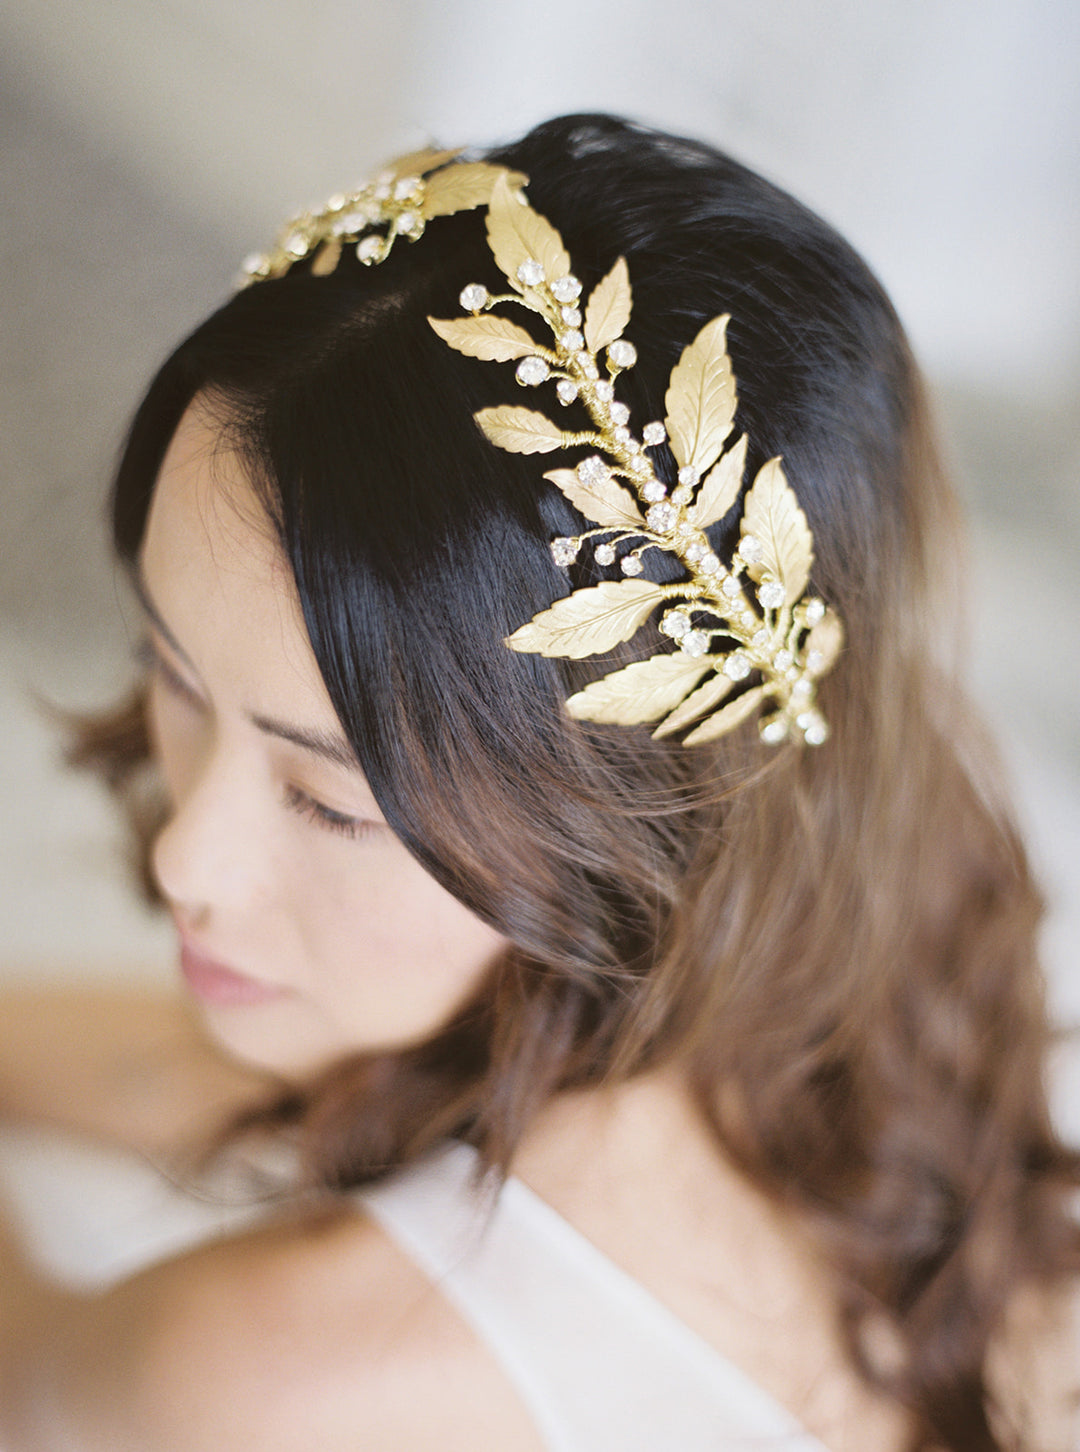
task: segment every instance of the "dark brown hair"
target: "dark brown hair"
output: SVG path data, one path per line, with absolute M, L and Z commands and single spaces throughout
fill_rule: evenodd
M 749 446 L 749 473 L 779 453 L 815 536 L 814 588 L 847 622 L 847 649 L 820 694 L 833 737 L 821 750 L 762 746 L 753 727 L 694 750 L 635 729 L 577 724 L 561 710 L 566 693 L 612 667 L 510 653 L 502 637 L 568 590 L 547 543 L 582 526 L 535 460 L 493 450 L 472 421 L 477 408 L 517 399 L 511 369 L 458 357 L 433 334 L 425 318 L 457 316 L 464 283 L 499 284 L 477 215 L 443 219 L 375 270 L 347 257 L 329 278 L 303 269 L 239 293 L 166 362 L 137 414 L 118 474 L 113 518 L 120 555 L 135 559 L 159 465 L 183 411 L 199 397 L 246 461 L 292 565 L 311 641 L 339 717 L 389 823 L 428 870 L 513 943 L 480 994 L 439 1035 L 415 1048 L 347 1061 L 265 1118 L 297 1124 L 314 1178 L 342 1189 L 386 1173 L 450 1134 L 473 1142 L 487 1163 L 505 1169 L 529 1119 L 552 1093 L 679 1060 L 723 1151 L 759 1186 L 810 1225 L 829 1262 L 854 1361 L 915 1412 L 920 1446 L 995 1450 L 985 1372 L 987 1349 L 1020 1285 L 1063 1277 L 1077 1260 L 1065 1199 L 1078 1171 L 1049 1124 L 1042 1077 L 1048 1034 L 1033 943 L 1040 905 L 986 749 L 951 676 L 953 520 L 903 333 L 879 285 L 845 242 L 789 197 L 713 149 L 601 117 L 571 117 L 545 125 L 494 157 L 528 173 L 530 202 L 559 228 L 587 289 L 625 255 L 634 287 L 633 338 L 642 361 L 619 385 L 639 424 L 662 415 L 665 380 L 681 350 L 708 318 L 730 311 L 729 341 Z M 871 1321 L 887 1323 L 903 1351 L 890 1371 L 871 1364 L 863 1332 Z M 654 654 L 663 639 L 646 629 L 615 660 Z M 587 561 L 568 572 L 573 587 L 609 572 Z M 722 557 L 733 547 L 732 519 L 711 530 Z M 122 763 L 140 759 L 132 716 Z

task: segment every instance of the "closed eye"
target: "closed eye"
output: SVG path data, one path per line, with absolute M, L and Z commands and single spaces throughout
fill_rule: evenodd
M 288 807 L 318 826 L 351 840 L 357 840 L 379 829 L 382 824 L 369 819 L 352 817 L 326 806 L 295 785 L 290 784 L 285 787 L 285 800 Z

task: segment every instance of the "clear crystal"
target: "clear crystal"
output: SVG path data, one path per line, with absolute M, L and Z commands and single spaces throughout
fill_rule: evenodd
M 287 236 L 282 245 L 285 252 L 291 257 L 295 259 L 303 258 L 309 250 L 309 240 L 301 231 L 294 231 Z
M 644 498 L 647 502 L 654 503 L 664 500 L 667 496 L 667 490 L 663 483 L 657 480 L 650 480 L 643 488 L 642 493 Z
M 786 589 L 782 582 L 775 580 L 770 580 L 762 583 L 759 587 L 757 592 L 760 603 L 766 609 L 776 609 L 783 605 L 786 598 Z
M 630 430 L 625 426 L 621 426 L 613 429 L 612 436 L 617 443 L 624 444 L 628 443 L 630 439 Z
M 421 179 L 416 176 L 408 176 L 400 179 L 393 185 L 393 198 L 399 201 L 406 200 L 412 197 L 421 189 Z
M 709 552 L 707 545 L 700 541 L 695 541 L 688 546 L 685 552 L 686 559 L 691 563 L 697 563 Z
M 790 669 L 793 664 L 794 660 L 792 653 L 784 648 L 777 652 L 773 662 L 774 668 L 779 672 L 785 672 Z
M 734 600 L 739 596 L 741 589 L 740 583 L 734 576 L 728 575 L 723 581 L 720 588 L 723 595 L 730 600 Z
M 571 329 L 561 335 L 559 339 L 560 344 L 567 352 L 574 353 L 584 349 L 584 337 L 578 329 Z
M 643 456 L 639 455 L 631 460 L 630 467 L 633 472 L 639 474 L 646 474 L 650 472 L 651 467 L 648 460 Z
M 544 281 L 545 275 L 543 267 L 536 259 L 528 259 L 517 266 L 516 273 L 517 280 L 527 287 L 533 287 L 538 286 Z
M 691 466 L 684 466 L 679 469 L 678 474 L 678 483 L 686 487 L 692 487 L 697 485 L 700 477 L 696 469 Z
M 556 300 L 561 304 L 573 304 L 580 294 L 582 289 L 580 281 L 570 273 L 551 282 L 551 291 Z
M 520 361 L 516 369 L 516 377 L 519 383 L 528 386 L 535 386 L 545 381 L 549 377 L 550 371 L 547 361 L 537 356 L 529 356 Z
M 578 386 L 573 380 L 564 378 L 559 380 L 556 386 L 556 390 L 560 403 L 567 405 L 573 402 L 578 397 Z
M 741 651 L 734 651 L 725 658 L 722 669 L 724 674 L 733 681 L 737 681 L 747 678 L 752 668 L 752 664 L 748 657 Z
M 640 558 L 634 554 L 630 554 L 623 557 L 621 564 L 622 573 L 627 576 L 637 576 L 641 574 L 643 570 L 643 564 Z
M 828 738 L 829 733 L 827 725 L 822 717 L 816 713 L 808 713 L 813 717 L 806 725 L 802 727 L 805 741 L 811 746 L 818 746 L 823 744 Z M 799 722 L 800 726 L 802 719 L 800 716 Z
M 459 299 L 460 304 L 465 310 L 475 313 L 483 309 L 488 301 L 490 296 L 486 287 L 477 283 L 466 285 L 460 294 Z
M 672 499 L 676 504 L 683 505 L 689 504 L 693 498 L 693 491 L 687 485 L 677 485 L 672 493 Z
M 609 476 L 609 468 L 597 454 L 581 460 L 578 464 L 576 470 L 577 476 L 583 484 L 593 484 L 601 482 Z
M 825 664 L 825 656 L 819 649 L 812 649 L 808 651 L 806 659 L 806 668 L 812 674 L 816 675 L 820 674 Z
M 636 350 L 632 344 L 623 339 L 619 339 L 608 345 L 607 354 L 609 362 L 617 369 L 626 369 L 632 367 L 637 361 Z
M 369 219 L 364 211 L 353 210 L 335 219 L 331 229 L 333 235 L 340 237 L 354 236 L 363 231 L 368 224 Z
M 751 645 L 758 649 L 763 649 L 768 645 L 770 638 L 770 632 L 766 629 L 761 627 L 753 636 L 751 640 Z
M 800 700 L 804 700 L 810 697 L 813 692 L 813 687 L 812 682 L 803 677 L 794 683 L 791 690 L 792 698 Z
M 610 380 L 601 380 L 597 382 L 594 390 L 597 398 L 601 401 L 606 403 L 610 403 L 614 396 L 614 387 Z
M 715 574 L 719 572 L 721 568 L 721 562 L 718 556 L 712 552 L 704 554 L 700 562 L 699 568 L 702 573 L 709 575 Z
M 356 255 L 361 262 L 370 264 L 378 259 L 381 255 L 383 247 L 383 240 L 380 236 L 373 234 L 361 239 L 356 248 Z
M 347 198 L 343 193 L 334 193 L 329 198 L 326 205 L 326 210 L 330 212 L 335 212 L 339 211 L 345 206 Z
M 383 201 L 389 199 L 391 192 L 391 181 L 389 177 L 384 177 L 378 181 L 373 190 L 373 194 L 376 200 Z
M 562 308 L 560 313 L 563 323 L 570 328 L 580 328 L 582 324 L 582 313 L 575 307 L 566 306 Z
M 670 503 L 661 502 L 652 505 L 646 513 L 646 521 L 650 529 L 660 534 L 669 531 L 675 523 L 677 516 L 677 511 Z
M 812 626 L 818 624 L 824 618 L 826 611 L 825 603 L 817 597 L 811 597 L 805 602 L 805 614 L 807 623 Z
M 269 269 L 269 259 L 263 254 L 255 252 L 249 254 L 244 258 L 241 269 L 242 273 L 249 277 L 260 277 L 265 276 Z
M 553 559 L 558 566 L 565 567 L 573 563 L 576 559 L 580 546 L 578 540 L 570 537 L 558 537 L 552 541 L 550 548 Z
M 594 552 L 595 559 L 597 563 L 603 566 L 609 566 L 614 562 L 615 556 L 615 547 L 609 543 L 605 543 L 597 546 Z
M 581 350 L 575 356 L 575 360 L 585 376 L 591 379 L 596 379 L 598 375 L 597 367 L 595 361 L 587 351 Z
M 709 637 L 703 632 L 699 630 L 691 630 L 682 636 L 680 643 L 683 652 L 693 657 L 703 656 L 708 650 L 709 644 Z
M 630 416 L 630 409 L 625 403 L 619 402 L 613 402 L 610 407 L 609 411 L 612 422 L 617 425 L 622 426 L 628 423 Z
M 421 220 L 417 212 L 410 210 L 406 210 L 399 214 L 397 221 L 397 230 L 402 233 L 411 233 L 417 230 L 421 224 Z
M 747 533 L 742 536 L 739 547 L 739 551 L 743 559 L 748 563 L 759 563 L 764 557 L 764 548 L 760 540 L 754 535 Z
M 655 446 L 663 444 L 666 438 L 666 429 L 664 423 L 659 421 L 653 421 L 646 424 L 643 430 L 643 441 L 648 446 Z
M 662 633 L 674 639 L 679 640 L 686 636 L 692 628 L 692 623 L 690 617 L 681 611 L 677 610 L 667 611 L 660 623 L 659 628 Z
M 782 743 L 786 739 L 788 732 L 787 720 L 782 716 L 777 715 L 768 719 L 761 724 L 760 731 L 761 740 L 767 744 L 773 745 Z

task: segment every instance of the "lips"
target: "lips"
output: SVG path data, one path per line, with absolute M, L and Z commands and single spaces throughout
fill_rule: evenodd
M 180 968 L 183 977 L 194 997 L 205 1003 L 221 1006 L 248 1006 L 269 1002 L 286 996 L 286 989 L 247 976 L 209 957 L 181 936 L 180 945 Z

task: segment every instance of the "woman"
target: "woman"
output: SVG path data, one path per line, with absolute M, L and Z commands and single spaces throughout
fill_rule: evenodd
M 224 1110 L 235 1134 L 277 1133 L 298 1155 L 297 1192 L 275 1217 L 84 1299 L 46 1288 L 10 1252 L 0 1432 L 7 1448 L 722 1448 L 1036 1448 L 1067 1447 L 1075 1362 L 1066 1304 L 1078 1246 L 1066 1206 L 1078 1169 L 1049 1126 L 1041 1076 L 1048 1037 L 1032 943 L 1039 901 L 949 669 L 951 517 L 903 334 L 877 283 L 845 244 L 791 199 L 711 149 L 598 116 L 556 120 L 480 164 L 428 153 L 288 227 L 272 252 L 249 262 L 246 286 L 167 361 L 137 414 L 115 486 L 114 531 L 147 614 L 149 747 L 141 702 L 82 747 L 134 800 L 149 749 L 168 800 L 151 852 L 152 882 L 177 922 L 181 970 L 221 1064 L 172 1007 L 88 1010 L 74 1031 L 30 1007 L 38 1051 L 70 1063 L 77 1089 L 41 1086 L 29 1052 L 7 1075 L 12 1112 L 64 1118 L 155 1153 L 175 1153 Z M 154 1081 L 153 1125 L 109 1086 L 120 1040 L 150 1067 L 163 1034 L 172 1046 Z

